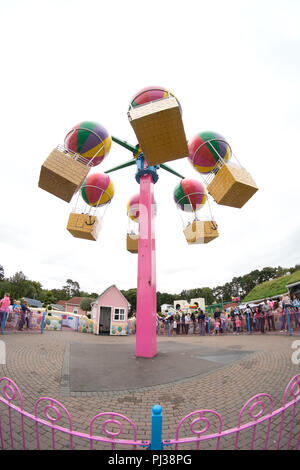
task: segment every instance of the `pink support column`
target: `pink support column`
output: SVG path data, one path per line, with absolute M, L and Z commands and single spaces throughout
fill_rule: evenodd
M 136 337 L 136 357 L 154 357 L 156 354 L 156 268 L 155 245 L 154 208 L 153 180 L 151 174 L 147 174 L 140 177 L 139 217 L 138 263 L 137 298 Z

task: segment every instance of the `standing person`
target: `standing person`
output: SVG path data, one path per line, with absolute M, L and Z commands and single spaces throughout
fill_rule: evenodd
M 230 311 L 230 317 L 233 330 L 234 333 L 236 330 L 235 321 L 235 317 L 234 308 L 232 307 Z
M 178 311 L 177 311 L 175 315 L 176 325 L 177 325 L 176 330 L 176 334 L 179 335 L 180 333 L 180 315 Z
M 245 310 L 246 315 L 246 319 L 247 329 L 248 331 L 248 319 L 249 317 L 250 332 L 251 332 L 253 328 L 253 324 L 252 311 L 249 305 L 247 303 L 246 308 L 246 312 Z
M 219 317 L 218 316 L 215 320 L 215 335 L 216 335 L 220 334 L 220 326 L 221 322 Z
M 253 315 L 253 330 L 257 332 L 259 329 L 259 321 L 258 312 L 258 308 L 255 308 Z
M 189 314 L 186 314 L 185 319 L 185 334 L 187 335 L 189 331 L 190 319 L 191 321 L 191 319 Z
M 221 313 L 219 309 L 219 307 L 217 307 L 214 313 L 214 320 L 220 319 Z
M 299 301 L 296 297 L 295 294 L 292 294 L 291 299 L 293 307 L 294 312 L 295 330 L 299 325 L 300 327 L 299 316 L 299 309 L 300 305 Z
M 197 333 L 196 332 L 196 318 L 194 312 L 192 312 L 191 317 L 191 321 L 193 324 L 193 334 Z
M 173 328 L 172 327 L 173 333 L 172 331 L 172 336 L 175 336 L 177 332 L 177 322 L 175 318 L 174 318 L 172 326 Z
M 201 335 L 205 335 L 205 325 L 206 317 L 203 311 L 201 309 L 200 312 L 198 315 L 199 331 L 200 329 L 199 334 Z
M 19 324 L 18 330 L 21 331 L 23 331 L 23 327 L 25 323 L 26 313 L 30 313 L 30 311 L 27 306 L 24 300 L 25 299 L 22 299 L 21 308 L 21 318 Z
M 288 331 L 285 329 L 286 325 L 286 313 L 284 308 L 283 307 L 283 295 L 280 299 L 279 304 L 277 309 L 277 313 L 279 313 L 280 317 L 281 324 L 280 327 L 280 332 Z
M 181 317 L 181 321 L 180 321 L 182 328 L 182 334 L 186 333 L 185 332 L 185 315 L 182 311 Z
M 214 319 L 215 325 L 218 320 L 220 324 L 219 326 L 219 330 L 218 330 L 220 334 L 221 319 L 220 321 L 221 313 L 219 309 L 219 307 L 216 307 L 216 309 L 214 313 Z
M 242 322 L 241 320 L 241 316 L 237 315 L 239 316 L 236 316 L 236 321 L 235 319 L 236 327 L 236 334 L 239 335 L 241 331 L 241 326 Z
M 223 311 L 220 316 L 221 326 L 221 330 L 224 334 L 227 330 L 227 321 L 226 316 Z
M 271 326 L 273 331 L 277 330 L 276 329 L 275 327 L 274 316 L 273 309 L 274 303 L 272 300 L 270 303 L 269 301 L 269 311 L 268 309 L 266 316 L 267 314 L 268 331 L 271 332 Z
M 5 293 L 4 297 L 0 300 L 0 330 L 1 330 L 4 313 L 6 310 L 6 316 L 8 313 L 8 309 L 11 303 L 10 300 L 10 295 L 9 293 Z
M 264 328 L 265 324 L 265 314 L 262 305 L 259 305 L 258 310 L 259 320 L 260 330 L 263 335 L 265 332 Z

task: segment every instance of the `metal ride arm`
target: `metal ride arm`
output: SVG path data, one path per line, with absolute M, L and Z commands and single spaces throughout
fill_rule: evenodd
M 106 174 L 111 172 L 116 171 L 118 170 L 132 165 L 136 165 L 136 160 L 134 159 L 132 160 L 131 160 L 123 164 L 119 165 L 118 166 L 104 172 Z
M 123 141 L 114 136 L 111 136 L 112 140 L 113 141 L 117 143 L 128 150 L 135 154 L 137 153 L 137 147 L 134 146 L 130 144 L 125 141 Z
M 165 170 L 183 179 L 185 179 L 185 177 L 174 170 L 165 164 L 160 164 L 160 167 Z
M 135 147 L 127 142 L 120 139 L 114 136 L 111 136 L 112 140 L 128 150 L 135 154 L 137 153 L 138 146 Z M 106 174 L 135 164 L 137 160 L 132 160 L 130 161 L 118 166 L 104 172 Z M 185 177 L 168 166 L 169 165 L 163 164 L 161 164 L 157 167 L 159 167 L 181 178 L 181 179 L 185 179 Z

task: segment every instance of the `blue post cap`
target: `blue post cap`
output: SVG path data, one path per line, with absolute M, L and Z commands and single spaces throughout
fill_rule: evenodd
M 162 413 L 162 409 L 161 405 L 154 405 L 152 408 L 152 413 L 156 415 L 160 415 Z

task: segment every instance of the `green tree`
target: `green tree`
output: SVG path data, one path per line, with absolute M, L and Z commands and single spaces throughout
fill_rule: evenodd
M 137 290 L 138 289 L 134 288 L 126 291 L 125 290 L 121 290 L 121 292 L 127 300 L 131 305 L 130 311 L 129 312 L 129 316 L 132 316 L 135 311 L 136 313 L 136 302 Z
M 68 297 L 68 299 L 75 296 L 80 296 L 80 286 L 78 282 L 70 279 L 67 279 L 66 284 L 63 288 L 64 289 L 66 294 Z
M 0 265 L 0 280 L 3 280 L 5 276 L 4 275 L 4 269 L 2 265 Z
M 88 311 L 91 311 L 91 303 L 96 299 L 88 298 L 83 298 L 80 304 L 80 306 L 81 310 L 85 311 L 86 315 Z

